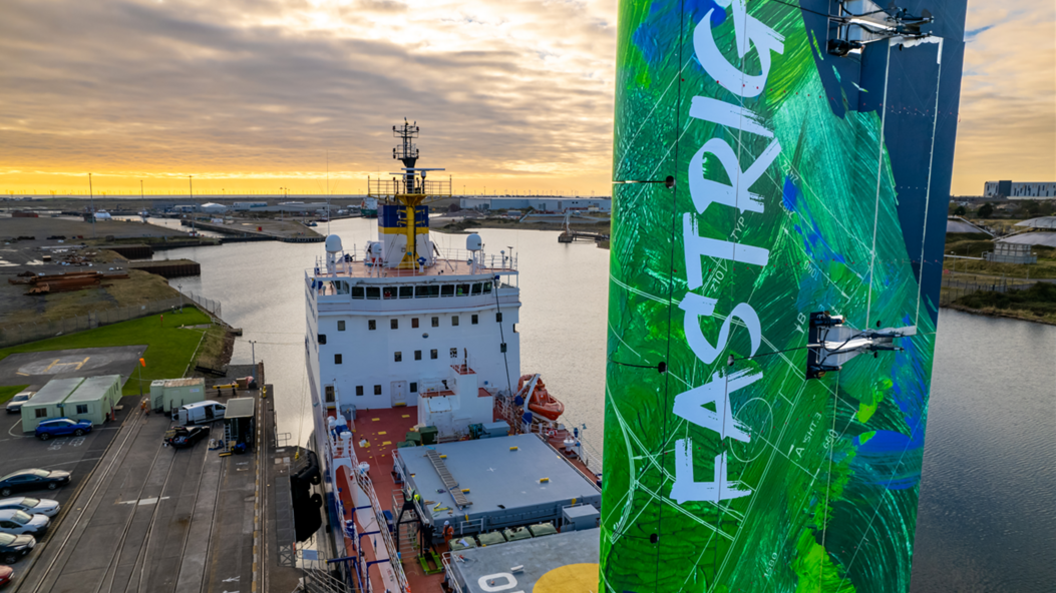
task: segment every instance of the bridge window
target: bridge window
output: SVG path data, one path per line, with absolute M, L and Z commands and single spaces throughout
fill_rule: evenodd
M 431 319 L 431 323 L 432 327 L 439 327 L 439 317 L 432 317 Z
M 394 353 L 394 361 L 397 362 L 401 362 L 402 360 L 402 352 L 398 351 Z
M 398 290 L 399 290 L 399 299 L 408 299 L 413 298 L 414 288 L 413 286 L 400 286 Z
M 456 316 L 452 316 L 452 326 L 458 326 L 459 324 L 459 318 L 456 314 Z
M 363 396 L 364 394 L 364 386 L 360 385 L 357 385 L 356 388 L 355 392 L 356 396 Z
M 331 286 L 335 294 L 349 294 L 350 290 L 348 281 L 332 281 Z
M 387 300 L 397 298 L 397 287 L 385 287 L 382 289 L 383 293 L 383 298 Z
M 483 294 L 487 295 L 491 293 L 492 289 L 492 283 L 488 282 L 489 283 L 484 283 L 483 288 Z
M 376 300 L 380 299 L 381 295 L 381 291 L 380 287 L 372 286 L 365 287 L 366 299 L 371 300 Z
M 457 287 L 456 294 L 459 296 L 470 296 L 470 284 L 458 284 Z
M 409 389 L 411 393 L 417 393 L 418 391 L 418 386 L 417 382 L 411 382 L 409 385 Z
M 418 361 L 422 360 L 422 351 L 418 350 L 417 349 L 414 353 L 414 358 L 417 362 Z
M 338 365 L 342 364 L 342 354 L 335 354 L 334 357 L 334 363 Z
M 473 314 L 471 317 L 471 324 L 474 325 L 478 324 L 478 316 L 477 314 Z
M 447 285 L 441 285 L 440 290 L 441 297 L 447 297 L 454 296 L 455 292 L 455 285 L 445 284 Z
M 432 298 L 440 296 L 440 286 L 433 284 L 434 285 L 417 286 L 415 294 L 416 298 Z
M 380 385 L 374 385 L 374 395 L 382 395 L 382 386 Z
M 436 349 L 431 349 L 430 354 L 430 358 L 434 360 L 438 358 L 438 350 Z
M 364 287 L 360 286 L 355 286 L 351 288 L 351 299 L 364 299 L 365 292 Z
M 398 329 L 398 319 L 394 318 L 390 320 L 390 329 L 394 330 Z
M 472 286 L 472 295 L 476 296 L 482 294 L 482 288 L 483 284 L 481 283 L 474 283 Z
M 337 323 L 337 330 L 340 331 L 345 331 L 346 327 L 346 323 L 345 320 L 338 320 Z
M 376 330 L 376 320 L 372 319 L 368 320 L 368 330 Z
M 324 334 L 318 334 L 317 338 L 320 345 L 325 345 L 326 343 L 326 335 Z

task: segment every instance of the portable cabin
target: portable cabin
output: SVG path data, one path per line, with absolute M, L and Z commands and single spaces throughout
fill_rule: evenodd
M 253 448 L 255 437 L 255 400 L 251 397 L 237 398 L 228 400 L 226 412 L 224 417 L 225 435 L 225 441 L 229 450 L 238 444 L 245 444 L 247 448 Z
M 95 425 L 101 425 L 114 417 L 116 407 L 122 395 L 121 380 L 120 375 L 105 375 L 85 379 L 66 399 L 63 405 L 63 409 L 66 417 L 76 420 L 89 420 Z
M 21 410 L 23 431 L 33 433 L 40 422 L 47 419 L 64 417 L 62 404 L 67 398 L 86 379 L 80 377 L 70 378 L 52 379 L 29 400 L 23 404 Z
M 151 408 L 168 413 L 185 405 L 202 401 L 206 398 L 204 378 L 182 378 L 178 379 L 165 379 L 153 381 L 150 386 Z

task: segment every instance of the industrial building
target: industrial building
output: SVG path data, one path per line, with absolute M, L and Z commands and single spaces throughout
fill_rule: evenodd
M 49 419 L 63 417 L 62 404 L 76 389 L 84 380 L 83 376 L 75 378 L 66 378 L 52 379 L 22 406 L 21 410 L 23 431 L 28 432 L 35 431 L 40 422 Z
M 206 397 L 205 390 L 205 382 L 203 378 L 183 378 L 179 379 L 167 379 L 151 381 L 150 389 L 151 409 L 168 413 L 175 409 L 187 404 L 203 401 Z
M 74 420 L 89 420 L 95 425 L 101 425 L 113 418 L 119 401 L 122 396 L 121 375 L 105 375 L 85 379 L 66 399 L 62 404 L 63 415 Z
M 252 449 L 255 443 L 255 400 L 251 397 L 229 399 L 227 403 L 224 419 L 224 427 L 225 431 L 224 438 L 228 450 L 232 450 L 238 445 L 244 445 L 248 449 Z
M 222 204 L 210 202 L 204 204 L 200 207 L 200 211 L 205 213 L 216 214 L 222 214 L 228 212 L 228 207 Z
M 497 197 L 464 197 L 460 199 L 460 207 L 464 209 L 491 210 L 532 210 L 539 212 L 561 213 L 568 210 L 611 212 L 611 199 L 607 198 L 532 197 Z
M 120 375 L 107 375 L 87 378 L 80 377 L 51 380 L 28 401 L 22 407 L 22 427 L 25 432 L 32 432 L 43 420 L 66 417 L 76 420 L 89 420 L 95 425 L 100 425 L 112 418 L 122 394 L 122 383 Z
M 1004 198 L 1011 199 L 1051 199 L 1056 198 L 1056 182 L 1014 182 L 1010 180 L 990 181 L 984 183 L 984 197 L 998 199 Z

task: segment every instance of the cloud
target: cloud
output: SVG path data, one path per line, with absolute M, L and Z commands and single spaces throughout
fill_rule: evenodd
M 54 1 L 12 2 L 0 27 L 0 54 L 16 56 L 2 71 L 6 97 L 0 111 L 0 161 L 6 168 L 65 171 L 78 168 L 148 171 L 322 171 L 327 150 L 342 169 L 360 172 L 391 171 L 392 125 L 409 116 L 422 126 L 423 165 L 444 166 L 462 178 L 563 178 L 582 174 L 584 168 L 607 175 L 611 147 L 613 31 L 598 22 L 611 16 L 598 9 L 598 18 L 581 18 L 584 7 L 565 3 L 508 2 L 499 7 L 483 2 L 421 3 L 408 12 L 389 0 L 359 0 L 342 5 L 126 1 L 89 3 Z
M 391 126 L 408 117 L 421 125 L 422 165 L 446 167 L 458 183 L 480 190 L 482 186 L 608 192 L 612 142 L 616 1 L 508 0 L 164 0 L 6 0 L 0 25 L 0 89 L 0 180 L 17 180 L 32 172 L 45 182 L 49 173 L 91 171 L 126 174 L 129 187 L 144 175 L 162 180 L 187 174 L 218 179 L 235 174 L 273 185 L 268 178 L 309 178 L 329 165 L 345 191 L 362 191 L 364 177 L 393 170 Z M 990 179 L 1056 180 L 1056 16 L 1051 6 L 980 0 L 970 5 L 953 193 L 977 194 Z M 80 183 L 55 175 L 56 183 Z

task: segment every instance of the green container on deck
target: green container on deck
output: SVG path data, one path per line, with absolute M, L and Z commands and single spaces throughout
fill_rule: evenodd
M 507 541 L 512 542 L 531 538 L 533 536 L 526 527 L 518 527 L 514 528 L 508 528 L 502 531 Z
M 423 445 L 431 445 L 436 444 L 438 429 L 434 426 L 427 426 L 420 429 L 419 431 Z
M 422 440 L 422 437 L 420 433 L 416 431 L 410 431 L 406 433 L 406 441 L 411 442 L 417 444 L 421 444 Z
M 528 529 L 531 533 L 533 537 L 540 537 L 542 536 L 556 534 L 557 532 L 556 528 L 551 523 L 547 522 L 528 526 Z
M 467 549 L 478 547 L 475 540 L 472 536 L 454 537 L 450 542 L 450 551 L 455 552 Z M 464 540 L 465 545 L 461 544 Z
M 506 539 L 501 532 L 497 531 L 495 532 L 484 533 L 477 536 L 481 546 L 498 545 L 496 544 L 506 543 Z

